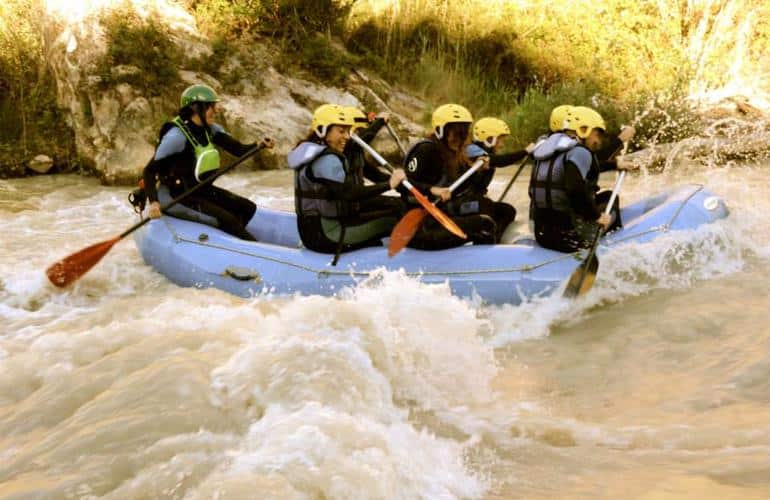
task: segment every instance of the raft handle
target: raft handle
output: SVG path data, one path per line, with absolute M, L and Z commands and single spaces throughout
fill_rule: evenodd
M 258 283 L 262 282 L 261 276 L 258 272 L 244 267 L 230 266 L 225 269 L 224 274 L 226 276 L 228 276 L 239 281 L 254 281 Z

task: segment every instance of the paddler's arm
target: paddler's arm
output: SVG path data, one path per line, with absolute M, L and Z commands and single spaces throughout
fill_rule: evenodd
M 356 133 L 358 136 L 367 143 L 370 143 L 375 137 L 380 130 L 386 123 L 389 118 L 389 113 L 382 113 L 369 125 L 364 129 Z
M 214 124 L 211 128 L 213 136 L 211 137 L 214 144 L 234 156 L 239 157 L 243 155 L 256 145 L 256 143 L 244 144 L 234 138 L 229 134 L 220 126 L 218 124 Z
M 596 204 L 594 189 L 586 182 L 577 165 L 567 160 L 564 165 L 565 171 L 565 187 L 569 200 L 570 205 L 577 214 L 589 221 L 595 221 L 600 217 L 601 212 Z
M 149 201 L 148 214 L 149 218 L 159 218 L 161 215 L 160 204 L 158 200 L 156 185 L 158 176 L 162 176 L 167 175 L 176 156 L 183 152 L 187 144 L 187 140 L 183 134 L 177 127 L 173 127 L 163 136 L 160 143 L 157 148 L 152 161 L 144 168 L 143 174 L 144 188 Z
M 490 167 L 503 168 L 514 164 L 520 161 L 526 157 L 529 153 L 525 150 L 521 150 L 510 153 L 490 156 Z

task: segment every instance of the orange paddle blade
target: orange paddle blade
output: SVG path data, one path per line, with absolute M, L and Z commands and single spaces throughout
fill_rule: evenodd
M 59 287 L 65 287 L 71 284 L 91 269 L 122 237 L 118 237 L 92 245 L 66 257 L 50 266 L 46 271 L 47 276 L 52 283 Z
M 414 236 L 427 215 L 427 211 L 421 208 L 415 208 L 408 211 L 404 217 L 400 220 L 392 230 L 388 247 L 388 256 L 392 257 L 402 250 Z
M 410 188 L 410 192 L 423 207 L 427 211 L 443 226 L 450 232 L 463 239 L 467 239 L 466 233 L 450 218 L 433 204 L 421 193 L 414 188 Z

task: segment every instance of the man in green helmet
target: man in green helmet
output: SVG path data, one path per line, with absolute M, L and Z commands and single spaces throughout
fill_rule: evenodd
M 157 183 L 166 188 L 170 197 L 175 198 L 216 172 L 220 165 L 218 146 L 234 156 L 241 156 L 255 145 L 243 144 L 232 137 L 219 125 L 215 123 L 219 98 L 214 90 L 207 85 L 197 84 L 186 88 L 181 96 L 179 115 L 162 126 L 159 136 L 160 141 L 153 158 L 145 168 L 143 175 L 145 188 L 149 202 L 149 218 L 161 217 Z M 242 239 L 254 241 L 254 237 L 246 231 L 245 227 L 256 211 L 256 205 L 250 200 L 209 184 L 187 198 L 182 205 L 211 217 L 200 219 L 209 221 L 213 216 L 219 228 Z

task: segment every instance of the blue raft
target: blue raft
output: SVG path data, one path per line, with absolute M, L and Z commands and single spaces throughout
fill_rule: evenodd
M 259 208 L 247 228 L 259 241 L 246 242 L 205 224 L 165 216 L 146 225 L 136 233 L 135 240 L 144 261 L 178 285 L 198 288 L 215 287 L 240 296 L 249 297 L 266 291 L 279 294 L 296 293 L 330 295 L 367 277 L 379 269 L 402 270 L 426 283 L 448 282 L 453 294 L 463 297 L 480 296 L 485 302 L 493 304 L 519 304 L 523 298 L 551 293 L 560 288 L 580 263 L 581 254 L 564 254 L 539 247 L 531 237 L 519 238 L 515 244 L 469 245 L 438 251 L 424 251 L 407 248 L 393 258 L 388 258 L 386 247 L 367 248 L 343 254 L 335 267 L 331 265 L 332 256 L 303 249 L 297 231 L 295 214 Z M 668 231 L 691 229 L 727 217 L 728 210 L 724 202 L 698 185 L 687 185 L 647 198 L 622 209 L 623 228 L 605 237 L 599 250 L 600 254 L 614 245 L 649 241 Z

